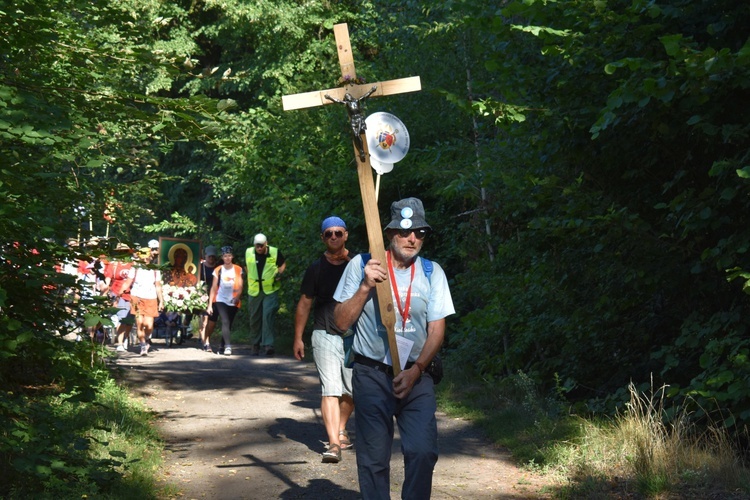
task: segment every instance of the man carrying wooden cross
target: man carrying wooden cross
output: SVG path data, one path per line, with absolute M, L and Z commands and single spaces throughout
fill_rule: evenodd
M 418 257 L 425 239 L 431 230 L 426 221 L 422 201 L 416 198 L 408 198 L 391 204 L 391 221 L 386 227 L 386 236 L 390 243 L 385 263 L 372 258 L 365 262 L 362 255 L 354 256 L 345 270 L 333 298 L 338 302 L 334 310 L 334 319 L 337 327 L 344 330 L 356 325 L 352 351 L 355 355 L 352 379 L 352 390 L 355 409 L 356 452 L 360 492 L 364 499 L 390 499 L 390 461 L 394 429 L 394 416 L 399 427 L 405 466 L 405 476 L 401 494 L 403 499 L 430 499 L 433 470 L 438 458 L 436 408 L 433 376 L 427 369 L 443 343 L 445 332 L 445 318 L 455 312 L 445 273 L 439 264 Z M 380 320 L 375 289 L 376 283 L 390 283 L 398 311 L 395 329 L 407 358 L 405 369 L 396 375 L 386 360 L 390 353 L 386 329 Z
M 372 258 L 365 264 L 360 254 L 349 263 L 334 297 L 339 302 L 334 313 L 337 326 L 346 325 L 345 330 L 357 320 L 358 326 L 355 343 L 360 339 L 359 357 L 354 364 L 353 394 L 355 399 L 355 426 L 358 443 L 356 447 L 360 492 L 364 499 L 390 499 L 390 453 L 394 430 L 393 417 L 397 418 L 404 450 L 406 475 L 401 498 L 430 499 L 433 469 L 438 457 L 435 395 L 432 377 L 422 375 L 442 344 L 445 330 L 445 317 L 455 313 L 444 272 L 438 265 L 417 257 L 430 227 L 426 222 L 422 201 L 412 197 L 391 205 L 391 220 L 386 229 L 391 251 L 386 255 L 366 140 L 362 142 L 363 128 L 357 127 L 352 112 L 364 120 L 358 101 L 368 96 L 377 97 L 421 90 L 419 76 L 378 82 L 368 89 L 362 85 L 282 96 L 284 110 L 305 108 L 346 101 L 346 94 L 351 95 L 350 104 L 357 98 L 357 108 L 349 111 L 368 238 Z M 342 79 L 356 82 L 356 73 L 346 24 L 336 24 L 334 29 Z M 402 371 L 398 345 L 406 339 L 412 346 L 404 350 L 408 360 L 407 369 Z M 398 305 L 401 323 L 400 335 L 396 335 L 395 301 Z M 384 357 L 387 352 L 391 365 L 386 365 Z

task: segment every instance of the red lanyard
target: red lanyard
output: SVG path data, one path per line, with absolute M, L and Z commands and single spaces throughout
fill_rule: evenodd
M 399 293 L 391 258 L 391 253 L 390 252 L 386 252 L 389 275 L 399 312 L 402 318 L 402 328 L 406 325 L 409 315 L 412 285 L 415 273 L 415 267 L 413 262 L 411 265 L 411 274 L 409 286 L 407 292 L 404 306 L 402 307 Z

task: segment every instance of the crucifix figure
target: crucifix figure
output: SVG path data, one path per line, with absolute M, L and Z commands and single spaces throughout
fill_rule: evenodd
M 359 105 L 378 88 L 374 85 L 369 91 L 357 99 L 353 98 L 351 94 L 347 92 L 344 97 L 343 101 L 326 94 L 323 96 L 327 99 L 337 103 L 345 104 L 350 121 L 351 130 L 355 144 L 359 152 L 360 157 L 360 161 L 365 161 L 365 154 L 362 136 L 366 133 L 366 124 L 363 109 L 363 105 Z
M 348 85 L 344 87 L 282 96 L 283 110 L 289 110 L 320 106 L 335 103 L 345 103 L 352 123 L 353 145 L 358 168 L 358 175 L 370 248 L 371 256 L 381 262 L 386 262 L 385 250 L 382 230 L 375 193 L 375 188 L 367 143 L 361 136 L 364 132 L 364 118 L 359 105 L 361 100 L 371 97 L 378 97 L 422 90 L 420 78 L 416 76 L 406 78 L 384 81 L 369 85 Z M 385 281 L 378 284 L 376 288 L 379 309 L 381 320 L 387 331 L 394 376 L 400 372 L 400 363 L 395 334 L 395 311 L 389 283 Z M 334 32 L 343 81 L 356 81 L 356 74 L 347 25 L 343 23 L 334 25 Z M 356 112 L 353 117 L 351 105 L 356 102 Z M 361 130 L 358 124 L 360 119 L 362 123 Z M 349 103 L 345 100 L 350 96 Z

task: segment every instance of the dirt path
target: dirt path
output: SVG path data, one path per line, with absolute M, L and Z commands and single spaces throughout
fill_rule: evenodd
M 252 356 L 248 347 L 238 346 L 231 357 L 212 355 L 199 350 L 195 341 L 167 349 L 161 340 L 154 340 L 154 348 L 146 358 L 131 352 L 122 353 L 116 360 L 134 394 L 158 415 L 158 425 L 167 446 L 162 479 L 179 490 L 179 499 L 244 499 L 301 498 L 360 499 L 354 451 L 345 451 L 340 464 L 323 464 L 320 457 L 326 439 L 319 408 L 319 382 L 312 362 L 299 362 L 290 356 Z M 465 421 L 438 414 L 440 456 L 434 476 L 433 499 L 478 498 L 515 499 L 549 498 L 542 492 L 549 481 L 518 469 L 511 461 L 507 452 L 490 444 L 477 429 Z M 397 434 L 392 459 L 392 498 L 399 498 L 403 472 L 403 461 Z M 356 435 L 349 431 L 356 444 Z

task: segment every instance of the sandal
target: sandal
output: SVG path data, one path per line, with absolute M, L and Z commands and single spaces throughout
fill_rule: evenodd
M 341 450 L 343 450 L 350 449 L 353 445 L 346 430 L 340 430 L 339 433 L 340 446 Z
M 331 444 L 328 448 L 322 455 L 322 463 L 338 463 L 341 459 L 341 447 L 336 444 Z

